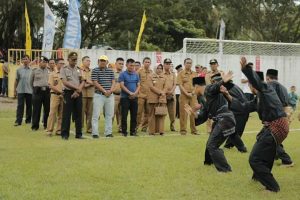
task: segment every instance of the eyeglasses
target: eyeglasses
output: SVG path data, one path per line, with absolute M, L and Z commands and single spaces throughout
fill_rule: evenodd
M 192 62 L 186 62 L 186 64 L 192 64 Z
M 78 60 L 76 59 L 71 59 L 71 61 L 75 62 L 76 61 Z
M 163 68 L 156 68 L 159 69 L 163 70 Z

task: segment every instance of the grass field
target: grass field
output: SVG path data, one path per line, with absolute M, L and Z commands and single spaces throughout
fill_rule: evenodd
M 300 152 L 299 143 L 300 137 L 299 130 L 291 132 L 288 138 L 284 143 L 287 151 L 291 156 L 296 164 L 293 168 L 284 168 L 279 166 L 280 162 L 276 161 L 272 172 L 281 186 L 281 191 L 275 194 L 266 192 L 260 184 L 250 180 L 252 172 L 248 163 L 249 153 L 244 154 L 238 153 L 235 149 L 225 150 L 225 154 L 233 169 L 233 173 L 218 173 L 214 166 L 203 166 L 205 144 L 208 136 L 204 134 L 205 126 L 199 126 L 201 136 L 195 136 L 190 135 L 184 136 L 168 132 L 165 136 L 145 137 L 116 137 L 108 139 L 102 137 L 98 140 L 87 139 L 78 141 L 74 139 L 74 134 L 68 141 L 64 141 L 57 137 L 46 137 L 43 130 L 32 132 L 29 125 L 23 125 L 19 127 L 14 127 L 15 111 L 11 109 L 1 109 L 0 116 L 0 199 L 18 200 L 23 199 L 90 199 L 127 199 L 131 200 L 138 199 L 238 199 L 299 199 L 300 193 L 299 165 L 300 161 Z M 259 130 L 261 126 L 256 115 L 252 114 L 246 130 L 251 132 Z M 255 140 L 256 133 L 245 133 L 243 138 L 250 151 Z M 294 119 L 291 129 L 300 129 L 300 123 Z M 101 126 L 100 130 L 103 130 L 103 122 L 101 118 Z

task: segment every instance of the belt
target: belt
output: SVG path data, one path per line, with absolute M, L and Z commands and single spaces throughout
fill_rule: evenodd
M 117 93 L 113 92 L 114 95 L 120 95 L 120 93 Z
M 45 91 L 49 89 L 49 87 L 47 86 L 40 87 L 37 86 L 33 88 L 37 88 L 42 90 L 40 91 Z

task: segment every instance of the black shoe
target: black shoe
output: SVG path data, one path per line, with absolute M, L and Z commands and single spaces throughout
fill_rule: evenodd
M 21 123 L 17 123 L 17 122 L 13 125 L 16 126 L 21 126 Z
M 171 128 L 170 129 L 172 132 L 176 132 L 176 129 L 175 128 Z
M 210 162 L 204 161 L 204 165 L 212 165 L 214 163 Z
M 38 131 L 38 128 L 31 128 L 33 132 L 34 131 Z
M 85 137 L 81 136 L 75 136 L 76 139 L 87 139 Z
M 127 133 L 123 133 L 121 134 L 125 137 L 127 137 L 128 134 Z
M 64 136 L 62 136 L 62 140 L 68 140 L 68 137 Z
M 31 121 L 27 121 L 24 123 L 29 124 L 31 123 Z
M 237 150 L 242 153 L 246 153 L 247 152 L 247 148 L 245 147 L 244 147 L 240 149 Z
M 100 137 L 97 135 L 92 135 L 93 139 L 98 139 Z
M 161 136 L 165 135 L 163 134 L 165 133 L 160 133 Z
M 133 137 L 139 136 L 135 133 L 131 133 L 130 136 L 135 136 Z
M 107 135 L 105 136 L 107 137 L 113 137 L 113 135 L 111 134 Z

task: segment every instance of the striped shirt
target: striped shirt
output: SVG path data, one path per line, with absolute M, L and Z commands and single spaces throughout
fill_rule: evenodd
M 114 73 L 112 69 L 108 68 L 101 69 L 98 67 L 97 67 L 92 70 L 91 80 L 93 81 L 97 81 L 105 90 L 110 90 L 112 85 L 112 81 L 116 78 L 114 78 Z M 97 89 L 94 91 L 97 93 L 103 93 Z

